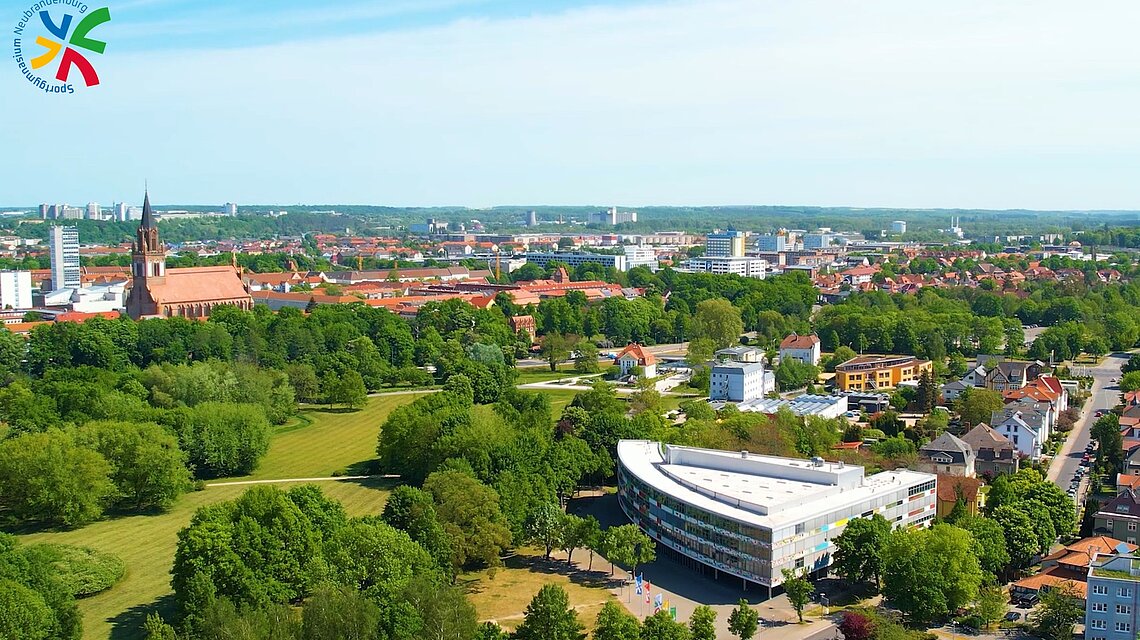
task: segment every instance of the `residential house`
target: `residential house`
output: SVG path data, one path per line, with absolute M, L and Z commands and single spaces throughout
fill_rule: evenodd
M 800 336 L 793 333 L 785 338 L 780 345 L 780 358 L 782 362 L 788 359 L 797 360 L 814 366 L 819 364 L 821 356 L 820 339 L 815 335 Z
M 942 518 L 948 517 L 960 501 L 963 505 L 967 514 L 976 515 L 979 509 L 979 497 L 982 481 L 976 477 L 938 473 L 937 477 L 936 492 L 936 511 L 937 517 Z
M 714 359 L 718 361 L 727 361 L 749 363 L 763 362 L 766 356 L 762 350 L 752 347 L 740 345 L 717 350 L 714 354 Z
M 1021 412 L 1017 411 L 1010 412 L 1005 410 L 992 413 L 991 422 L 994 429 L 1012 443 L 1018 455 L 1022 457 L 1028 457 L 1035 460 L 1040 458 L 1045 439 L 1041 438 L 1039 430 L 1030 426 L 1023 418 Z
M 975 470 L 978 475 L 992 477 L 1003 473 L 1010 474 L 1017 473 L 1019 466 L 1019 457 L 1013 443 L 1003 435 L 984 423 L 981 423 L 962 436 L 962 440 L 971 447 L 975 454 Z
M 975 453 L 969 445 L 949 432 L 944 432 L 932 441 L 923 445 L 919 450 L 919 457 L 917 470 L 929 473 L 935 473 L 940 475 L 973 477 L 975 473 Z
M 1137 547 L 1106 536 L 1092 536 L 1067 545 L 1041 559 L 1041 570 L 1037 573 L 1017 581 L 1011 585 L 1011 593 L 1016 599 L 1031 595 L 1039 595 L 1041 591 L 1053 588 L 1066 587 L 1072 590 L 1082 599 L 1091 591 L 1087 582 L 1089 569 L 1099 555 L 1110 553 L 1117 549 L 1135 550 Z
M 1019 389 L 1038 377 L 1044 369 L 1044 363 L 1036 361 L 1032 362 L 1004 360 L 994 356 L 979 357 L 979 364 L 987 367 L 986 388 L 998 391 L 1004 391 L 1008 389 Z
M 941 390 L 941 396 L 944 403 L 950 403 L 956 401 L 966 389 L 973 387 L 969 385 L 963 380 L 959 380 L 944 384 Z
M 1094 516 L 1094 533 L 1106 535 L 1134 544 L 1140 536 L 1140 495 L 1136 490 L 1128 489 L 1119 493 L 1116 497 L 1104 504 Z
M 629 375 L 635 367 L 640 367 L 644 378 L 656 378 L 656 357 L 643 346 L 636 343 L 630 343 L 620 352 L 615 360 L 618 364 L 623 377 Z

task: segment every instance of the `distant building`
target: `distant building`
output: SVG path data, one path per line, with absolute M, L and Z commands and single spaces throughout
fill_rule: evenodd
M 892 234 L 902 234 L 906 233 L 907 227 L 906 221 L 896 220 L 891 223 L 891 230 Z
M 757 251 L 765 253 L 782 252 L 789 250 L 787 236 L 782 234 L 765 234 L 757 237 L 755 244 Z
M 718 350 L 714 354 L 714 359 L 721 361 L 727 361 L 747 363 L 760 362 L 764 362 L 764 351 L 753 347 L 739 345 Z
M 832 235 L 828 233 L 817 233 L 815 234 L 805 234 L 803 237 L 803 246 L 805 250 L 822 249 L 830 248 L 832 241 Z
M 815 366 L 819 364 L 821 357 L 820 339 L 815 335 L 800 336 L 793 333 L 785 338 L 780 345 L 780 356 L 781 362 L 788 360 L 795 360 Z
M 409 232 L 415 234 L 431 235 L 444 234 L 448 233 L 448 226 L 446 222 L 428 218 L 425 223 L 419 224 L 411 224 L 408 228 Z
M 783 570 L 825 574 L 835 551 L 835 539 L 853 519 L 878 513 L 898 529 L 928 525 L 935 518 L 936 476 L 900 469 L 865 477 L 864 467 L 826 462 L 821 458 L 806 460 L 676 446 L 641 440 L 622 440 L 617 444 L 618 502 L 626 516 L 659 543 L 658 551 L 683 558 L 685 566 L 733 576 L 772 590 L 783 582 Z
M 892 389 L 904 382 L 917 381 L 924 371 L 932 371 L 931 361 L 920 360 L 912 356 L 891 356 L 861 355 L 836 366 L 836 387 L 844 391 L 856 391 Z
M 624 248 L 626 259 L 626 263 L 627 269 L 632 269 L 636 267 L 647 267 L 654 271 L 658 270 L 658 263 L 655 249 L 650 247 L 631 245 L 626 245 Z
M 238 208 L 237 204 L 228 202 L 224 206 L 224 213 L 229 216 L 236 216 L 238 212 Z
M 79 237 L 77 227 L 65 226 L 52 226 L 49 240 L 52 283 L 52 288 L 56 290 L 66 288 L 79 288 L 81 284 Z
M 537 213 L 533 210 L 527 212 L 526 221 L 526 226 L 533 227 L 538 225 Z
M 712 257 L 743 257 L 745 253 L 745 235 L 743 231 L 731 230 L 707 234 L 705 256 Z
M 705 257 L 690 258 L 684 262 L 685 269 L 694 272 L 704 272 L 718 274 L 732 274 L 760 279 L 765 277 L 769 264 L 766 260 L 752 257 L 726 257 L 704 256 Z
M 591 224 L 596 224 L 613 226 L 624 223 L 630 223 L 637 222 L 637 212 L 620 212 L 616 206 L 601 212 L 590 214 L 588 221 Z
M 1043 445 L 1047 438 L 1043 428 L 1039 425 L 1030 424 L 1022 412 L 1015 410 L 993 412 L 991 419 L 991 424 L 994 429 L 1012 443 L 1018 455 L 1036 460 L 1040 458 Z
M 215 306 L 232 305 L 247 311 L 253 309 L 253 300 L 236 267 L 228 266 L 166 269 L 166 249 L 159 236 L 159 232 L 147 194 L 144 199 L 142 220 L 137 230 L 132 253 L 132 283 L 126 304 L 127 314 L 134 319 L 149 317 L 172 317 L 207 318 Z
M 126 203 L 114 203 L 113 207 L 112 216 L 114 221 L 121 222 L 128 220 L 127 213 L 128 209 Z
M 597 263 L 604 267 L 611 267 L 619 271 L 629 271 L 628 259 L 626 255 L 615 255 L 578 252 L 565 252 L 533 253 L 529 252 L 524 255 L 528 263 L 532 263 L 544 268 L 552 262 L 560 262 L 570 267 L 576 267 L 588 263 Z
M 102 214 L 100 206 L 96 202 L 87 203 L 86 210 L 86 219 L 91 220 L 102 220 Z
M 50 205 L 43 203 L 38 206 L 39 215 L 41 219 L 48 219 L 49 214 L 51 209 Z
M 0 309 L 25 309 L 32 307 L 32 283 L 30 271 L 0 271 Z
M 656 378 L 656 357 L 642 346 L 636 343 L 629 343 L 617 356 L 615 360 L 623 377 L 629 375 L 636 366 L 642 368 L 642 378 Z
M 710 384 L 710 401 L 748 402 L 760 398 L 775 390 L 774 375 L 768 371 L 762 362 L 726 362 L 715 364 L 711 367 Z
M 824 395 L 804 394 L 791 399 L 761 397 L 750 401 L 737 404 L 737 409 L 744 412 L 754 412 L 772 415 L 778 413 L 780 409 L 786 408 L 796 416 L 813 416 L 828 419 L 837 418 L 845 414 L 849 408 L 849 397 L 844 395 Z M 719 404 L 723 405 L 722 401 L 709 401 L 715 407 Z

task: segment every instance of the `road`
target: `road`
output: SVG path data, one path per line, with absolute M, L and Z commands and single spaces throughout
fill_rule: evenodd
M 645 350 L 657 356 L 667 355 L 674 356 L 684 356 L 688 348 L 688 342 L 674 343 L 662 344 L 644 347 Z M 543 366 L 548 364 L 545 359 L 537 358 L 517 359 L 515 367 L 520 367 Z M 604 357 L 599 357 L 599 362 L 608 363 L 613 362 L 612 358 Z M 611 351 L 615 353 L 619 352 L 624 346 L 602 351 Z
M 1095 412 L 1100 409 L 1110 409 L 1119 403 L 1119 390 L 1116 384 L 1110 381 L 1114 378 L 1119 378 L 1123 364 L 1127 361 L 1128 353 L 1115 353 L 1108 356 L 1098 365 L 1090 370 L 1093 380 L 1090 396 L 1084 407 L 1071 435 L 1065 442 L 1048 469 L 1047 479 L 1066 490 L 1079 465 L 1082 456 L 1091 438 L 1091 429 L 1096 420 Z

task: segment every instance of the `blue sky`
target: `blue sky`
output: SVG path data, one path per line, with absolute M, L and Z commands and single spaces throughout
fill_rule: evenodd
M 1106 0 L 1074 8 L 1065 0 L 933 3 L 893 0 L 857 3 L 840 0 L 740 0 L 608 2 L 457 0 L 362 2 L 109 0 L 112 22 L 99 28 L 108 50 L 96 62 L 103 84 L 68 96 L 44 96 L 25 81 L 8 54 L 0 70 L 0 205 L 139 199 L 144 179 L 159 203 L 355 203 L 395 205 L 616 204 L 778 204 L 929 207 L 1140 209 L 1140 42 L 1131 31 L 1140 20 L 1140 2 Z M 0 0 L 0 24 L 15 23 L 30 0 Z

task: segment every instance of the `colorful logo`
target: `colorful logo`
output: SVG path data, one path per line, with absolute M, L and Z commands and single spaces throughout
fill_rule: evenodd
M 111 19 L 109 9 L 105 7 L 87 13 L 88 7 L 78 0 L 42 0 L 25 11 L 14 32 L 17 37 L 14 39 L 15 59 L 27 80 L 47 93 L 74 93 L 74 87 L 71 81 L 73 70 L 77 70 L 87 88 L 101 84 L 94 66 L 88 58 L 89 54 L 103 54 L 106 48 L 106 42 L 90 37 L 93 30 Z M 34 38 L 36 56 L 25 60 L 24 42 L 33 35 L 24 32 L 37 26 L 34 19 L 37 15 L 45 33 Z M 59 4 L 75 7 L 76 13 L 64 13 L 57 22 L 46 7 Z M 80 19 L 72 29 L 78 15 Z

